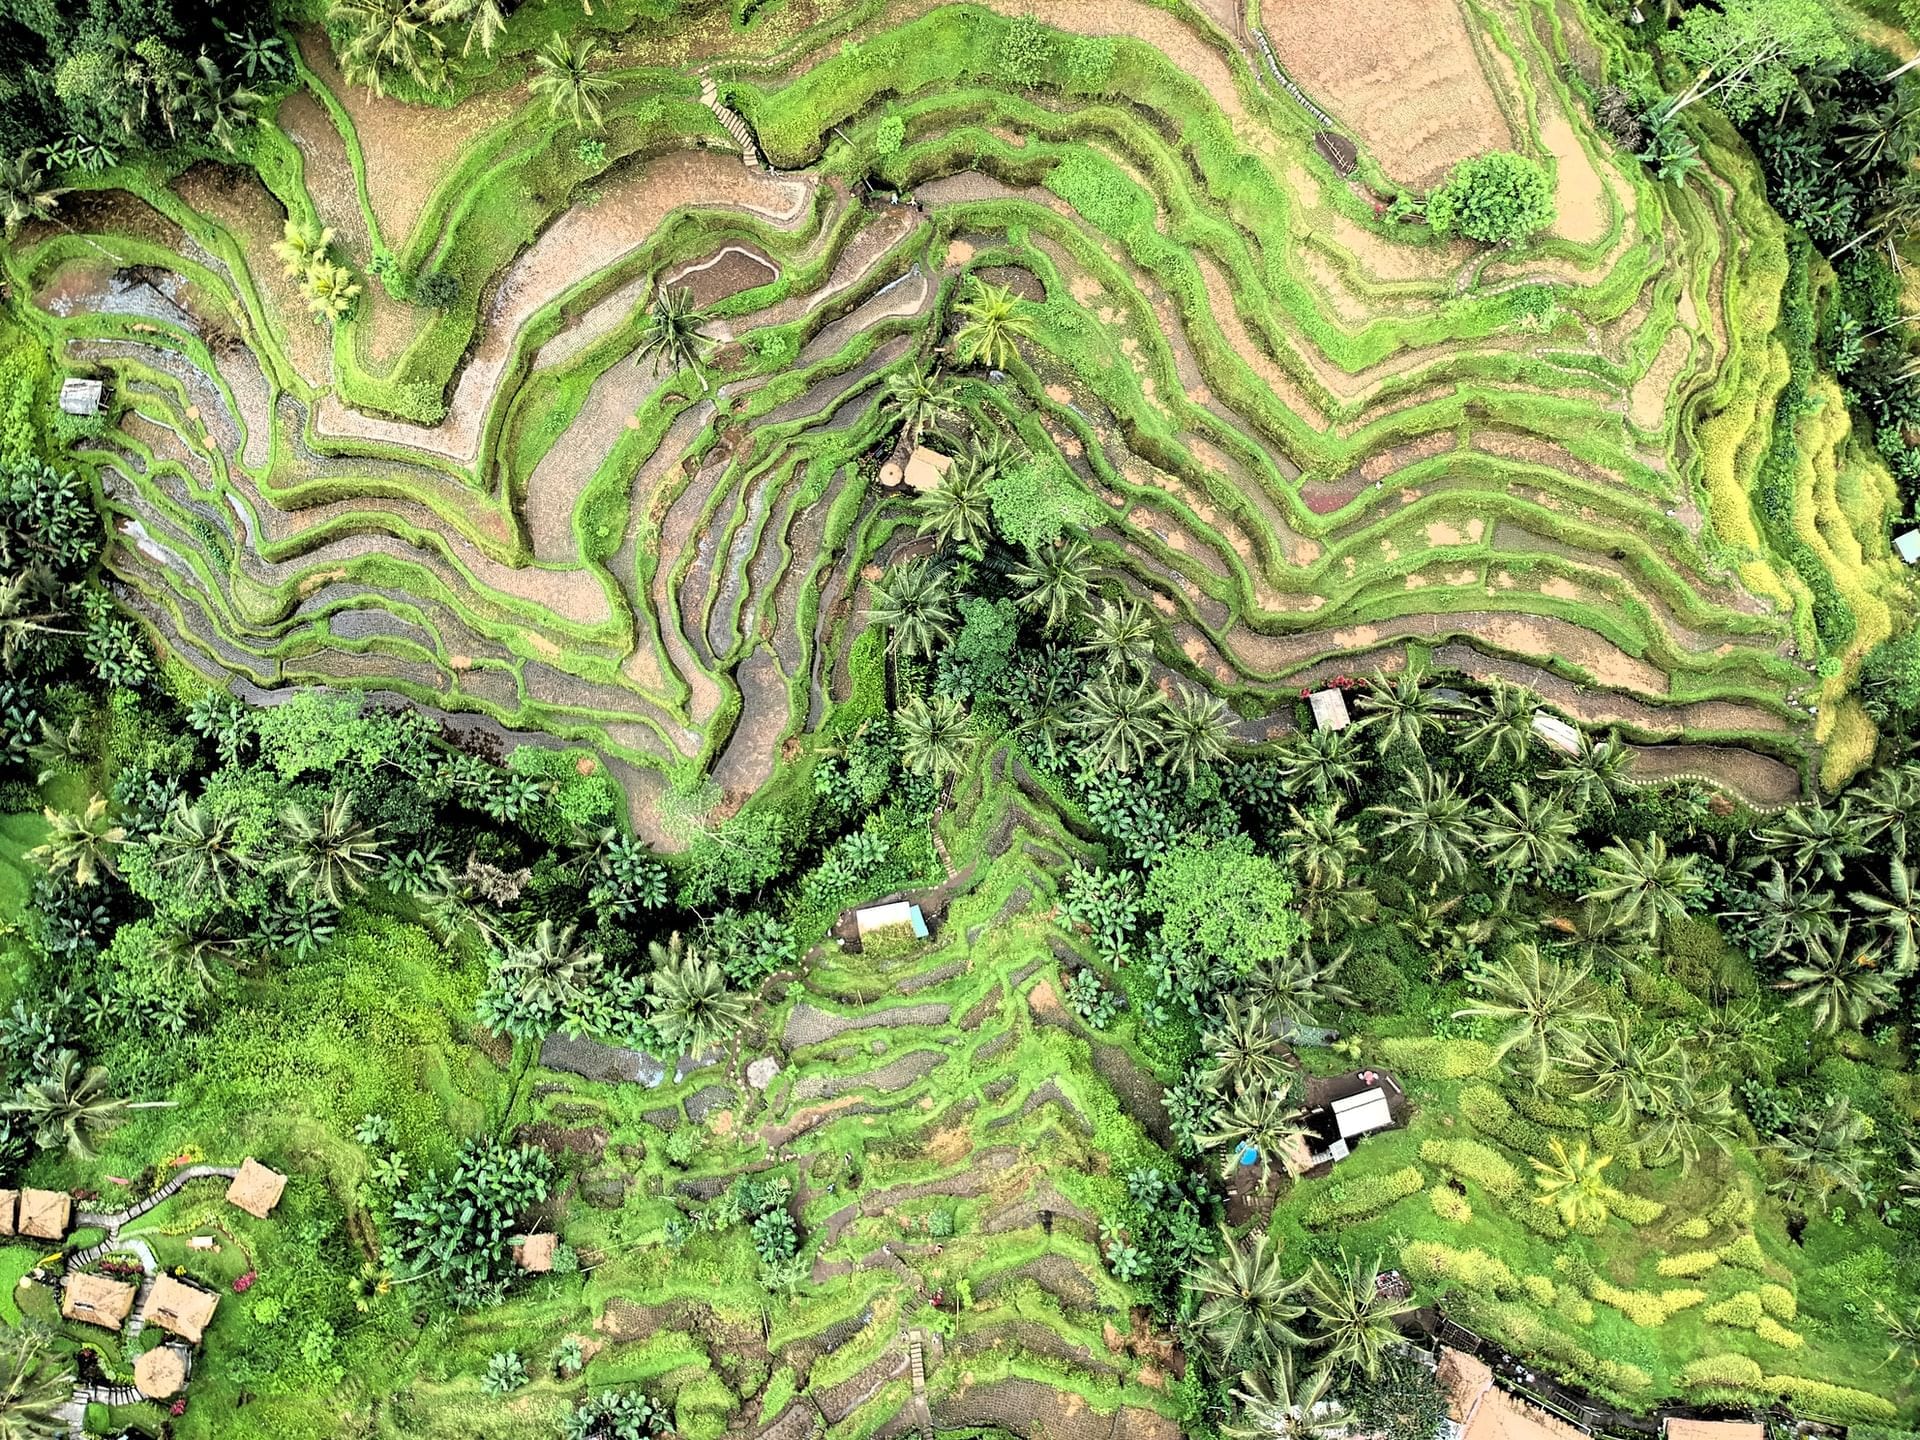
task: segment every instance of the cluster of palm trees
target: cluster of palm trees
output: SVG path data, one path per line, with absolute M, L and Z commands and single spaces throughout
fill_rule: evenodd
M 448 57 L 455 44 L 463 55 L 477 50 L 489 56 L 504 31 L 506 22 L 503 0 L 329 0 L 328 20 L 344 37 L 336 55 L 347 79 L 383 95 L 389 78 L 402 74 L 421 89 L 439 89 L 446 86 Z
M 1279 1249 L 1264 1230 L 1240 1241 L 1224 1231 L 1222 1249 L 1188 1279 L 1187 1290 L 1196 1303 L 1187 1329 L 1190 1351 L 1207 1357 L 1217 1373 L 1239 1374 L 1238 1414 L 1221 1432 L 1238 1440 L 1301 1440 L 1346 1429 L 1352 1422 L 1333 1397 L 1339 1383 L 1378 1376 L 1389 1354 L 1403 1343 L 1397 1320 L 1414 1308 L 1412 1300 L 1380 1284 L 1380 1261 L 1341 1258 L 1337 1266 L 1317 1257 L 1305 1271 L 1288 1276 Z M 1303 1360 L 1312 1366 L 1303 1377 L 1300 1372 Z

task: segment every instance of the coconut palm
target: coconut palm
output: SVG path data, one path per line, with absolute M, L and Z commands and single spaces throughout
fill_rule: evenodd
M 1355 1261 L 1336 1270 L 1317 1258 L 1308 1274 L 1306 1309 L 1317 1330 L 1311 1345 L 1324 1349 L 1329 1369 L 1356 1369 L 1371 1379 L 1379 1374 L 1383 1356 L 1402 1341 L 1396 1319 L 1416 1308 L 1414 1299 L 1382 1296 L 1377 1285 L 1381 1261 L 1377 1253 L 1371 1261 Z
M 604 958 L 600 951 L 578 941 L 575 926 L 557 928 L 551 920 L 542 920 L 527 943 L 510 947 L 494 966 L 495 983 L 510 996 L 512 1012 L 538 1019 L 537 1031 L 550 1030 L 554 1022 L 579 1009 L 584 999 L 592 994 L 604 970 Z
M 1282 1354 L 1277 1362 L 1263 1372 L 1242 1372 L 1240 1386 L 1231 1393 L 1240 1406 L 1238 1418 L 1221 1426 L 1220 1433 L 1228 1440 L 1317 1440 L 1346 1431 L 1350 1419 L 1330 1394 L 1331 1372 L 1327 1364 L 1318 1365 L 1303 1379 L 1295 1379 L 1292 1354 Z
M 1009 578 L 1021 592 L 1016 601 L 1020 608 L 1039 617 L 1048 631 L 1068 626 L 1084 612 L 1091 588 L 1091 548 L 1083 541 L 1072 537 L 1053 545 L 1039 548 L 1027 547 L 1024 560 L 1010 569 Z
M 1550 773 L 1549 779 L 1560 787 L 1562 797 L 1578 816 L 1596 810 L 1610 810 L 1628 787 L 1627 775 L 1632 753 L 1614 734 L 1598 741 L 1582 732 L 1577 754 L 1566 758 Z
M 1241 1165 L 1241 1156 L 1250 1147 L 1257 1152 L 1261 1185 L 1268 1183 L 1275 1160 L 1291 1152 L 1306 1133 L 1302 1112 L 1294 1106 L 1289 1085 L 1277 1083 L 1235 1085 L 1213 1117 L 1212 1129 L 1198 1137 L 1201 1147 L 1223 1153 L 1222 1178 L 1230 1177 Z
M 921 515 L 919 534 L 932 536 L 939 546 L 982 547 L 991 536 L 991 500 L 984 471 L 967 457 L 954 464 L 934 488 L 919 495 L 914 502 Z
M 1887 832 L 1895 853 L 1906 853 L 1909 817 L 1920 816 L 1920 763 L 1910 762 L 1882 770 L 1859 799 L 1860 808 Z
M 995 370 L 1006 368 L 1017 353 L 1016 342 L 1033 339 L 1033 322 L 1020 311 L 1020 302 L 1007 287 L 989 285 L 972 275 L 968 297 L 956 307 L 962 320 L 955 333 L 955 354 L 962 364 L 979 364 Z
M 304 277 L 310 265 L 326 259 L 336 233 L 332 228 L 290 217 L 284 222 L 282 238 L 271 245 L 272 253 L 281 260 L 286 277 L 295 281 Z
M 1104 599 L 1091 619 L 1088 636 L 1079 648 L 1104 667 L 1130 674 L 1146 672 L 1153 660 L 1156 626 L 1145 605 L 1129 597 L 1118 600 Z
M 869 620 L 890 630 L 889 647 L 911 657 L 929 655 L 939 645 L 950 639 L 954 613 L 950 605 L 946 577 L 925 558 L 914 557 L 893 566 L 872 588 L 872 602 L 868 611 Z
M 692 291 L 684 286 L 671 289 L 662 284 L 658 290 L 636 345 L 636 363 L 649 364 L 651 373 L 657 378 L 663 370 L 671 374 L 691 369 L 700 381 L 703 391 L 710 388 L 705 366 L 706 354 L 712 342 L 705 329 L 709 317 L 695 303 Z
M 1770 873 L 1753 888 L 1754 899 L 1749 907 L 1730 912 L 1731 917 L 1748 922 L 1744 937 L 1763 959 L 1802 949 L 1815 937 L 1831 939 L 1837 929 L 1836 898 L 1830 890 L 1812 887 L 1801 873 L 1789 874 L 1777 860 L 1769 861 Z
M 727 989 L 727 975 L 719 964 L 690 950 L 666 955 L 650 979 L 652 995 L 650 1017 L 664 1044 L 681 1053 L 698 1056 L 735 1035 L 750 1014 L 750 997 Z
M 67 192 L 65 188 L 51 184 L 40 162 L 40 150 L 26 149 L 7 160 L 0 160 L 0 221 L 8 238 L 15 236 L 21 226 L 29 221 L 50 219 L 57 207 L 59 198 Z
M 1305 1285 L 1305 1276 L 1289 1280 L 1281 1272 L 1278 1253 L 1264 1227 L 1243 1243 L 1222 1227 L 1223 1249 L 1187 1278 L 1187 1289 L 1199 1299 L 1194 1323 L 1220 1361 L 1242 1352 L 1269 1371 L 1305 1339 L 1291 1326 L 1305 1313 L 1305 1307 L 1294 1298 Z
M 973 742 L 971 719 L 954 696 L 940 693 L 930 702 L 918 695 L 909 696 L 896 713 L 895 722 L 900 741 L 902 762 L 911 773 L 930 776 L 938 783 L 960 772 L 964 767 Z
M 1821 874 L 1836 884 L 1842 879 L 1848 862 L 1864 853 L 1872 820 L 1866 815 L 1855 817 L 1851 800 L 1845 797 L 1833 806 L 1819 800 L 1783 811 L 1771 824 L 1757 832 L 1768 853 L 1782 856 L 1796 875 Z
M 1580 1101 L 1607 1107 L 1609 1124 L 1623 1126 L 1631 1116 L 1655 1109 L 1673 1091 L 1675 1070 L 1684 1060 L 1677 1042 L 1669 1037 L 1647 1042 L 1630 1022 L 1617 1017 L 1593 1026 L 1574 1041 L 1565 1065 L 1571 1093 Z
M 184 796 L 176 798 L 161 827 L 148 838 L 157 872 L 182 886 L 190 897 L 210 892 L 224 905 L 230 897 L 232 883 L 250 868 L 250 858 L 235 846 L 236 825 L 232 817 L 215 815 L 205 804 L 188 804 Z
M 1897 854 L 1888 861 L 1888 877 L 1885 888 L 1878 892 L 1853 892 L 1849 897 L 1869 923 L 1885 932 L 1889 946 L 1888 966 L 1891 973 L 1911 974 L 1920 963 L 1920 886 L 1904 856 Z
M 0 1343 L 0 1440 L 66 1440 L 70 1427 L 63 1412 L 74 1396 L 75 1376 L 52 1351 L 46 1329 L 29 1324 L 5 1331 Z
M 1213 1063 L 1207 1075 L 1209 1085 L 1222 1092 L 1240 1085 L 1270 1086 L 1287 1082 L 1291 1051 L 1281 1040 L 1272 1015 L 1262 1004 L 1243 1005 L 1237 997 L 1228 996 L 1213 1024 L 1203 1034 L 1202 1047 Z
M 327 20 L 345 36 L 336 54 L 347 80 L 368 86 L 376 95 L 384 95 L 385 70 L 402 72 L 423 88 L 439 88 L 445 80 L 445 45 L 432 31 L 431 5 L 420 0 L 331 0 Z
M 1289 856 L 1309 888 L 1316 891 L 1343 883 L 1350 865 L 1365 856 L 1366 848 L 1355 823 L 1341 819 L 1339 802 L 1330 800 L 1301 810 L 1289 805 L 1285 830 Z
M 1527 687 L 1496 676 L 1492 680 L 1490 693 L 1474 707 L 1480 718 L 1464 739 L 1460 749 L 1484 765 L 1503 763 L 1519 764 L 1526 759 L 1533 741 L 1533 720 L 1540 703 L 1538 695 Z
M 883 383 L 882 391 L 886 407 L 894 416 L 911 442 L 917 446 L 928 431 L 936 431 L 958 420 L 962 413 L 954 398 L 951 387 L 941 381 L 937 372 L 915 368 L 890 373 Z
M 1522 874 L 1544 876 L 1571 862 L 1577 853 L 1573 841 L 1578 826 L 1562 801 L 1555 797 L 1539 798 L 1529 786 L 1516 781 L 1511 788 L 1511 802 L 1494 799 L 1480 821 L 1477 843 L 1486 861 L 1494 867 Z
M 208 134 L 229 154 L 236 152 L 239 133 L 242 127 L 257 120 L 259 109 L 265 98 L 239 81 L 238 77 L 225 75 L 212 58 L 203 52 L 197 57 L 198 83 L 193 87 L 192 106 L 194 119 L 206 128 Z
M 1482 965 L 1466 977 L 1479 996 L 1475 1004 L 1455 1012 L 1456 1018 L 1488 1018 L 1501 1023 L 1505 1029 L 1495 1043 L 1496 1057 L 1506 1063 L 1518 1056 L 1524 1076 L 1536 1086 L 1542 1084 L 1564 1058 L 1573 1052 L 1588 1027 L 1603 1018 L 1589 998 L 1590 971 L 1584 966 L 1567 965 L 1544 954 L 1531 942 L 1513 946 L 1501 960 Z
M 1325 800 L 1340 792 L 1351 792 L 1358 783 L 1361 771 L 1357 742 L 1351 729 L 1333 730 L 1315 730 L 1290 733 L 1280 744 L 1276 758 L 1285 793 L 1291 796 L 1310 791 L 1316 799 Z
M 1139 767 L 1163 739 L 1166 707 L 1164 699 L 1145 676 L 1127 678 L 1108 670 L 1086 685 L 1071 725 L 1081 741 L 1085 758 L 1093 765 L 1129 772 Z
M 1688 901 L 1699 897 L 1706 887 L 1697 856 L 1670 853 L 1662 836 L 1655 834 L 1646 839 L 1611 843 L 1602 851 L 1593 870 L 1594 884 L 1582 898 L 1611 906 L 1622 929 L 1643 934 L 1656 943 L 1668 926 L 1686 917 Z
M 529 93 L 546 99 L 550 119 L 566 115 L 577 131 L 601 127 L 603 121 L 599 101 L 617 87 L 609 75 L 594 73 L 590 65 L 597 42 L 591 38 L 570 42 L 556 31 L 534 56 L 534 73 L 527 82 Z
M 1356 1003 L 1353 994 L 1336 980 L 1350 953 L 1344 950 L 1330 961 L 1322 961 L 1312 945 L 1303 945 L 1269 961 L 1246 981 L 1248 996 L 1282 1020 L 1312 1025 L 1317 1016 L 1330 1009 L 1349 1007 Z M 1326 895 L 1339 893 L 1331 889 L 1315 893 Z
M 1210 693 L 1183 685 L 1178 687 L 1172 700 L 1165 705 L 1162 718 L 1161 761 L 1167 768 L 1179 771 L 1191 785 L 1201 768 L 1225 758 L 1228 729 L 1224 702 Z
M 112 852 L 127 840 L 127 829 L 113 822 L 105 799 L 96 793 L 80 814 L 69 814 L 47 807 L 42 812 L 50 831 L 45 841 L 28 852 L 28 858 L 39 862 L 55 875 L 68 875 L 76 886 L 85 888 L 93 884 L 101 872 L 116 874 Z
M 1460 874 L 1467 868 L 1467 850 L 1473 841 L 1473 828 L 1468 818 L 1469 804 L 1456 778 L 1425 768 L 1419 771 L 1402 771 L 1402 803 L 1374 806 L 1374 813 L 1382 818 L 1381 839 L 1409 863 L 1449 876 Z
M 335 323 L 350 313 L 363 288 L 349 267 L 321 258 L 310 263 L 303 278 L 302 289 L 307 299 L 309 311 L 317 322 Z
M 1802 1113 L 1770 1146 L 1782 1163 L 1784 1174 L 1769 1187 L 1793 1210 L 1804 1215 L 1811 1209 L 1825 1214 L 1836 1191 L 1847 1193 L 1863 1206 L 1867 1203 L 1865 1169 L 1874 1152 L 1867 1143 L 1872 1129 L 1867 1117 L 1855 1110 L 1849 1097 L 1841 1093 L 1830 1100 L 1822 1110 Z
M 171 1101 L 133 1102 L 109 1095 L 107 1070 L 101 1065 L 86 1065 L 79 1053 L 64 1049 L 55 1056 L 47 1075 L 23 1086 L 13 1099 L 0 1106 L 0 1111 L 22 1117 L 32 1129 L 36 1145 L 45 1150 L 63 1144 L 76 1159 L 89 1160 L 95 1155 L 93 1140 L 132 1110 L 168 1107 Z
M 1730 1086 L 1725 1083 L 1707 1084 L 1700 1079 L 1684 1049 L 1674 1056 L 1672 1072 L 1649 1090 L 1637 1135 L 1642 1162 L 1654 1169 L 1677 1163 L 1685 1175 L 1703 1152 L 1703 1142 L 1711 1142 L 1724 1152 L 1730 1151 L 1739 1121 L 1732 1103 Z
M 1882 953 L 1877 943 L 1853 944 L 1850 927 L 1843 927 L 1833 939 L 1813 938 L 1807 943 L 1800 963 L 1788 969 L 1776 987 L 1787 992 L 1788 1004 L 1812 1010 L 1816 1033 L 1834 1034 L 1845 1028 L 1858 1029 L 1874 1015 L 1893 1007 L 1899 997 L 1895 980 L 1881 968 Z
M 286 876 L 289 892 L 305 890 L 330 907 L 340 907 L 348 894 L 360 892 L 382 858 L 377 825 L 354 820 L 352 795 L 337 790 L 315 811 L 296 801 L 285 806 L 280 817 L 284 838 L 280 852 L 266 866 L 268 871 Z
M 1371 736 L 1379 753 L 1402 747 L 1422 750 L 1426 736 L 1439 734 L 1445 726 L 1441 715 L 1445 707 L 1434 692 L 1425 687 L 1423 673 L 1411 666 L 1393 679 L 1377 672 L 1357 704 L 1362 716 L 1353 728 Z
M 462 54 L 470 54 L 476 43 L 485 55 L 491 55 L 493 47 L 504 33 L 506 19 L 500 0 L 439 0 L 433 16 L 437 22 L 466 20 L 469 29 Z
M 1613 1156 L 1592 1154 L 1587 1140 L 1580 1140 L 1570 1152 L 1558 1136 L 1549 1138 L 1550 1159 L 1531 1157 L 1540 1193 L 1534 1197 L 1534 1204 L 1553 1211 L 1567 1228 L 1591 1233 L 1601 1228 L 1610 1216 L 1609 1188 L 1604 1172 L 1612 1164 Z

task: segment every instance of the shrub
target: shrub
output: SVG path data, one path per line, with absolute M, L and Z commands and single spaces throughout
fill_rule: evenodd
M 1703 1313 L 1704 1321 L 1751 1330 L 1756 1328 L 1765 1315 L 1759 1296 L 1754 1291 L 1743 1291 L 1708 1307 Z
M 1704 1217 L 1694 1215 L 1676 1227 L 1675 1233 L 1679 1238 L 1695 1240 L 1707 1238 L 1713 1228 Z
M 1483 1041 L 1440 1037 L 1401 1037 L 1382 1040 L 1378 1044 L 1382 1067 L 1404 1078 L 1436 1080 L 1462 1079 L 1489 1074 L 1496 1064 L 1492 1048 Z
M 1445 1183 L 1434 1186 L 1429 1193 L 1429 1199 L 1432 1210 L 1440 1218 L 1456 1224 L 1466 1224 L 1472 1219 L 1472 1209 L 1466 1198 Z
M 1554 217 L 1553 184 L 1543 167 L 1529 158 L 1510 152 L 1494 152 L 1460 161 L 1427 203 L 1427 218 L 1434 231 L 1442 235 L 1457 233 L 1487 245 L 1515 245 L 1552 223 Z
M 1706 1250 L 1685 1252 L 1660 1258 L 1656 1265 L 1657 1273 L 1666 1277 L 1683 1278 L 1702 1274 L 1720 1263 L 1721 1257 L 1717 1251 Z
M 1521 1284 L 1526 1293 L 1535 1303 L 1544 1307 L 1553 1304 L 1559 1292 L 1551 1279 L 1541 1275 L 1529 1274 L 1521 1277 Z
M 1665 1212 L 1666 1206 L 1661 1202 L 1609 1188 L 1607 1192 L 1607 1202 L 1610 1209 L 1630 1224 L 1637 1227 L 1653 1223 Z
M 1703 1357 L 1687 1364 L 1680 1373 L 1680 1383 L 1689 1389 L 1709 1386 L 1730 1387 L 1758 1387 L 1763 1379 L 1759 1364 L 1746 1355 L 1728 1353 Z
M 1803 1338 L 1796 1332 L 1778 1323 L 1769 1317 L 1762 1317 L 1755 1327 L 1755 1333 L 1760 1339 L 1787 1349 L 1797 1349 L 1804 1343 Z
M 1456 1285 L 1472 1292 L 1512 1293 L 1519 1284 L 1511 1269 L 1500 1259 L 1479 1248 L 1457 1249 L 1435 1242 L 1415 1241 L 1401 1251 L 1402 1266 L 1416 1280 L 1433 1286 Z
M 1430 1139 L 1421 1145 L 1421 1159 L 1464 1180 L 1476 1184 L 1498 1200 L 1510 1202 L 1521 1196 L 1521 1178 L 1518 1169 L 1496 1151 L 1481 1143 L 1466 1139 L 1450 1140 Z
M 1052 33 L 1031 15 L 1019 15 L 1009 24 L 1002 36 L 999 55 L 1002 76 L 1012 84 L 1027 88 L 1037 85 L 1055 61 L 1055 45 Z
M 1704 1290 L 1679 1288 L 1656 1292 L 1629 1290 L 1618 1287 L 1598 1277 L 1589 1280 L 1589 1293 L 1593 1299 L 1621 1311 L 1637 1326 L 1644 1328 L 1656 1328 L 1677 1312 L 1703 1302 L 1706 1297 Z
M 1822 1418 L 1840 1420 L 1893 1420 L 1898 1414 L 1898 1408 L 1890 1400 L 1860 1390 L 1815 1379 L 1790 1376 L 1767 1376 L 1760 1383 L 1760 1388 L 1783 1395 L 1797 1411 Z
M 1302 1219 L 1309 1226 L 1321 1226 L 1337 1221 L 1355 1221 L 1379 1213 L 1398 1201 L 1421 1190 L 1426 1179 L 1418 1167 L 1408 1166 L 1388 1174 L 1364 1176 L 1357 1180 L 1344 1182 L 1336 1178 L 1304 1208 Z
M 1707 1214 L 1706 1218 L 1709 1227 L 1716 1229 L 1732 1224 L 1751 1225 L 1754 1213 L 1754 1202 L 1752 1196 L 1739 1189 L 1731 1189 L 1721 1198 Z
M 1463 1089 L 1458 1098 L 1459 1111 L 1473 1128 L 1489 1138 L 1525 1154 L 1546 1158 L 1549 1153 L 1546 1133 L 1534 1124 L 1518 1116 L 1506 1098 L 1490 1086 L 1476 1085 Z
M 1728 1264 L 1763 1274 L 1766 1266 L 1764 1254 L 1755 1236 L 1751 1232 L 1740 1236 L 1721 1249 L 1720 1254 Z
M 876 128 L 874 142 L 874 153 L 882 158 L 894 155 L 901 149 L 905 135 L 905 123 L 902 117 L 890 114 L 882 118 Z
M 1795 1320 L 1797 1314 L 1797 1302 L 1793 1293 L 1781 1285 L 1770 1283 L 1759 1286 L 1757 1292 L 1762 1307 L 1774 1318 L 1783 1322 Z

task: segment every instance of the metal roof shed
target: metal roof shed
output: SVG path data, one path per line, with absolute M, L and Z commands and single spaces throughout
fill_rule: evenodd
M 1308 698 L 1317 730 L 1340 730 L 1346 728 L 1351 721 L 1344 695 L 1339 689 L 1327 689 L 1312 693 Z
M 1580 737 L 1578 731 L 1568 722 L 1545 711 L 1536 711 L 1532 720 L 1532 732 L 1551 747 L 1569 755 L 1578 756 L 1580 752 Z
M 1893 542 L 1895 550 L 1901 560 L 1908 565 L 1920 565 L 1920 529 L 1915 529 L 1896 537 Z
M 908 927 L 917 938 L 928 938 L 929 931 L 919 905 L 904 901 L 868 907 L 855 911 L 855 920 L 859 935 L 864 938 L 879 930 L 895 927 Z
M 1376 1087 L 1333 1102 L 1331 1107 L 1341 1139 L 1352 1139 L 1383 1129 L 1391 1128 L 1393 1122 L 1387 1096 L 1382 1088 Z

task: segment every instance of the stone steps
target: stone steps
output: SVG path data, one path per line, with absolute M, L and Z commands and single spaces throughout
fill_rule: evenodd
M 717 87 L 711 78 L 703 74 L 701 78 L 700 103 L 712 112 L 740 149 L 743 163 L 749 167 L 758 167 L 761 162 L 759 153 L 751 132 L 740 115 L 720 101 Z

